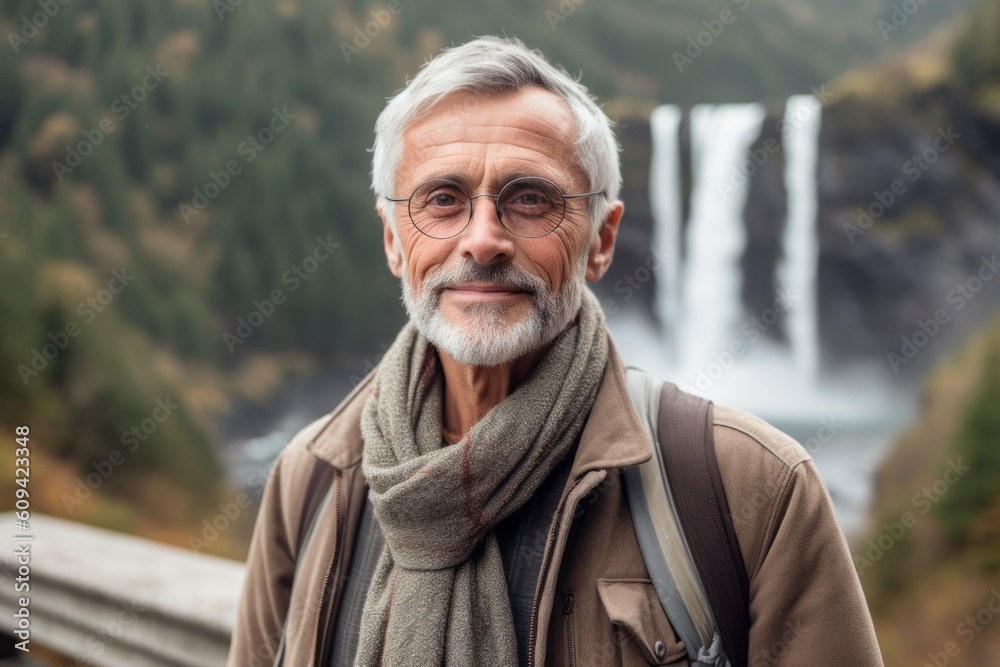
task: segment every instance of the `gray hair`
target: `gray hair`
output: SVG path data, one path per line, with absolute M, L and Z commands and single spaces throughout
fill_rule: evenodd
M 589 198 L 592 238 L 597 231 L 618 196 L 621 184 L 621 169 L 613 123 L 596 103 L 586 87 L 571 77 L 563 68 L 550 64 L 539 51 L 528 49 L 519 39 L 484 36 L 460 46 L 447 49 L 426 63 L 416 77 L 391 99 L 376 121 L 373 151 L 372 189 L 380 202 L 386 205 L 385 197 L 395 197 L 395 175 L 402 158 L 404 133 L 410 123 L 425 115 L 448 95 L 461 91 L 490 95 L 522 90 L 530 85 L 537 85 L 554 93 L 568 105 L 575 119 L 577 134 L 575 145 L 579 164 L 589 179 L 588 191 L 602 191 L 607 197 L 594 196 Z M 395 230 L 394 208 L 385 206 L 390 223 Z

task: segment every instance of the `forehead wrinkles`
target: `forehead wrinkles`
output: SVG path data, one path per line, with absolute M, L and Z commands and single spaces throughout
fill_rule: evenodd
M 557 175 L 573 172 L 572 153 L 559 144 L 539 144 L 532 146 L 511 146 L 505 143 L 466 141 L 456 141 L 411 152 L 411 173 L 417 178 L 426 179 L 446 173 L 467 173 L 471 176 L 481 176 L 485 173 L 500 172 L 513 167 L 528 173 L 541 170 L 551 175 Z
M 565 139 L 537 129 L 512 126 L 478 125 L 451 125 L 412 133 L 403 145 L 416 155 L 432 152 L 440 147 L 456 144 L 472 145 L 495 144 L 539 152 L 549 155 L 572 152 L 573 143 Z
M 575 121 L 570 111 L 560 106 L 556 106 L 547 114 L 540 110 L 528 111 L 516 108 L 511 102 L 498 102 L 491 106 L 485 100 L 476 110 L 466 109 L 453 110 L 446 108 L 436 108 L 426 116 L 414 122 L 407 133 L 432 132 L 436 130 L 453 131 L 457 128 L 467 128 L 472 130 L 519 129 L 558 139 L 568 144 L 572 144 L 574 137 Z M 524 106 L 532 100 L 518 100 L 517 106 Z M 545 101 L 540 101 L 539 107 L 553 107 Z
M 522 124 L 515 122 L 503 125 L 491 123 L 464 123 L 446 122 L 424 127 L 414 127 L 404 135 L 404 150 L 418 159 L 429 157 L 437 153 L 450 151 L 479 152 L 487 145 L 494 144 L 502 148 L 510 147 L 516 150 L 530 151 L 546 155 L 563 156 L 573 152 L 573 142 L 562 132 L 557 133 L 552 126 L 545 126 L 540 123 Z
M 501 114 L 496 122 L 474 122 L 472 114 L 465 114 L 458 122 L 448 113 L 419 121 L 404 134 L 403 160 L 397 178 L 412 176 L 413 181 L 420 181 L 448 171 L 483 173 L 488 169 L 482 160 L 488 156 L 524 164 L 530 172 L 532 166 L 547 173 L 550 178 L 570 173 L 577 180 L 583 173 L 577 162 L 573 140 L 573 128 L 522 112 Z

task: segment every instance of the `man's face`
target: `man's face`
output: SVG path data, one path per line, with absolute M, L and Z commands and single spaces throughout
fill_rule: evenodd
M 385 223 L 385 249 L 393 275 L 402 280 L 404 301 L 410 317 L 431 343 L 461 363 L 484 366 L 508 362 L 544 345 L 561 332 L 578 311 L 585 279 L 597 281 L 609 264 L 621 206 L 619 201 L 592 245 L 587 198 L 567 200 L 565 219 L 553 233 L 537 238 L 519 238 L 505 229 L 498 220 L 493 197 L 476 199 L 471 222 L 461 234 L 445 240 L 425 236 L 410 223 L 406 202 L 394 203 L 398 235 Z M 524 175 L 541 176 L 557 184 L 566 195 L 587 192 L 589 185 L 574 152 L 575 122 L 569 107 L 554 94 L 536 86 L 522 91 L 493 97 L 479 97 L 465 92 L 452 95 L 408 128 L 404 136 L 403 158 L 397 172 L 395 197 L 408 197 L 416 186 L 430 179 L 443 178 L 460 182 L 470 195 L 495 194 L 513 178 Z

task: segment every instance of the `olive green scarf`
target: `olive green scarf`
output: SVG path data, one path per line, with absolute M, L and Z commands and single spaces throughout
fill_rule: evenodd
M 435 350 L 411 323 L 403 329 L 380 363 L 375 386 L 363 412 L 361 424 L 364 441 L 363 472 L 369 484 L 374 511 L 386 541 L 366 599 L 355 665 L 364 667 L 497 665 L 507 667 L 517 664 L 517 649 L 503 566 L 493 527 L 524 504 L 568 452 L 582 430 L 598 389 L 608 357 L 608 334 L 598 302 L 589 289 L 584 289 L 579 318 L 560 334 L 547 354 L 516 389 L 477 423 L 457 445 L 445 445 L 441 433 L 444 381 Z

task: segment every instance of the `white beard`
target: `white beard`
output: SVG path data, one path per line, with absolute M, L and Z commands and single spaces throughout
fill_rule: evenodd
M 556 297 L 542 278 L 511 264 L 482 265 L 468 259 L 452 269 L 438 272 L 426 280 L 420 293 L 415 295 L 407 279 L 407 270 L 405 257 L 403 263 L 402 296 L 407 313 L 421 334 L 434 346 L 462 364 L 474 366 L 492 366 L 510 362 L 539 348 L 556 338 L 567 326 L 579 310 L 583 294 L 587 254 L 581 252 L 581 258 L 569 279 L 562 285 L 562 293 Z M 470 320 L 457 326 L 446 319 L 439 307 L 440 296 L 444 288 L 473 281 L 496 283 L 529 292 L 532 307 L 528 315 L 519 321 L 508 324 L 504 316 L 509 307 L 496 303 L 473 304 L 462 308 Z

